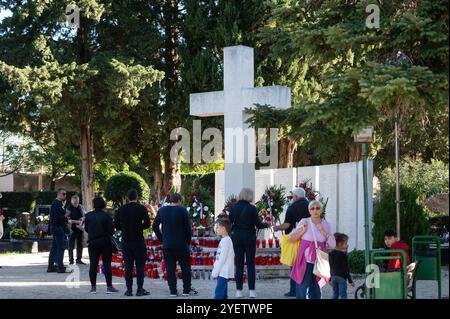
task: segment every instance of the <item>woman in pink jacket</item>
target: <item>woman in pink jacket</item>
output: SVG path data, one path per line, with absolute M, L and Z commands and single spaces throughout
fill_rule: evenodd
M 297 258 L 292 268 L 291 277 L 296 283 L 296 295 L 297 299 L 306 299 L 307 291 L 309 299 L 321 299 L 321 289 L 329 279 L 316 277 L 313 273 L 313 269 L 316 258 L 314 239 L 314 233 L 317 240 L 318 248 L 325 252 L 327 245 L 331 249 L 335 248 L 336 243 L 330 226 L 327 221 L 321 218 L 322 208 L 322 204 L 315 200 L 310 202 L 308 207 L 311 217 L 302 219 L 295 229 L 289 235 L 289 242 L 295 242 L 301 239 L 298 252 Z

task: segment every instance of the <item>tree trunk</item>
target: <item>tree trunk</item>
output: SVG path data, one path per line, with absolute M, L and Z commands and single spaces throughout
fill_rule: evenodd
M 168 147 L 169 151 L 166 152 L 165 161 L 165 166 L 164 171 L 165 169 L 164 180 L 164 190 L 167 192 L 171 190 L 178 192 L 181 190 L 181 167 L 180 162 L 175 163 L 171 160 L 170 156 L 170 143 Z
M 295 151 L 297 148 L 297 144 L 294 140 L 290 138 L 285 137 L 280 139 L 279 148 L 279 153 L 278 168 L 292 168 L 294 163 L 294 155 Z
M 352 143 L 354 144 L 349 145 L 347 149 L 347 154 L 346 162 L 350 162 L 359 161 L 362 159 L 361 152 L 361 144 L 357 143 Z
M 86 210 L 89 211 L 93 209 L 92 201 L 94 197 L 95 192 L 94 185 L 94 171 L 93 164 L 94 166 L 93 149 L 93 138 L 90 123 L 86 125 L 82 125 L 81 128 L 80 152 L 81 154 L 81 162 L 82 202 Z
M 167 129 L 167 137 L 169 136 L 171 129 L 183 125 L 184 120 L 182 111 L 181 110 L 184 106 L 180 100 L 178 91 L 179 81 L 179 75 L 180 57 L 178 53 L 179 39 L 179 0 L 165 0 L 163 6 L 163 26 L 165 35 L 164 52 L 164 68 L 165 76 L 164 81 L 165 93 L 166 125 L 170 125 Z M 174 142 L 169 141 L 164 154 L 165 171 L 164 178 L 164 187 L 167 192 L 172 188 L 176 191 L 180 191 L 181 185 L 181 170 L 180 163 L 175 163 L 170 160 L 170 150 Z
M 161 200 L 161 194 L 163 186 L 163 181 L 162 170 L 160 161 L 157 161 L 154 168 L 154 194 L 156 202 L 160 202 Z

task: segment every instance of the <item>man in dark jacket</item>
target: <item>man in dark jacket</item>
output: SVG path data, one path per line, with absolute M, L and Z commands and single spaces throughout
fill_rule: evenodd
M 111 238 L 114 234 L 113 221 L 110 215 L 104 211 L 106 204 L 103 198 L 99 197 L 93 198 L 93 204 L 94 210 L 86 214 L 85 223 L 85 229 L 88 234 L 88 247 L 90 262 L 89 276 L 91 284 L 91 288 L 90 292 L 94 294 L 97 293 L 96 285 L 97 279 L 97 270 L 100 257 L 102 258 L 102 266 L 107 286 L 106 294 L 118 292 L 119 291 L 112 286 L 112 272 L 111 268 L 112 254 L 112 245 Z
M 64 252 L 67 244 L 66 234 L 69 232 L 68 226 L 68 222 L 67 217 L 70 215 L 63 208 L 66 197 L 66 190 L 62 188 L 57 190 L 57 197 L 52 203 L 50 213 L 50 230 L 53 236 L 52 246 L 50 251 L 48 263 L 48 267 L 47 272 L 56 272 L 61 273 L 72 272 L 65 269 L 63 262 Z
M 292 192 L 292 203 L 288 208 L 286 212 L 284 223 L 278 226 L 274 226 L 273 229 L 275 231 L 284 231 L 287 236 L 296 226 L 297 224 L 301 219 L 311 217 L 308 209 L 309 201 L 305 197 L 305 190 L 302 188 L 295 188 Z M 294 280 L 290 279 L 290 291 L 284 295 L 287 297 L 295 297 L 296 295 L 295 289 L 296 285 Z
M 124 296 L 132 296 L 132 287 L 133 283 L 132 272 L 134 264 L 136 265 L 136 271 L 137 291 L 136 296 L 143 296 L 151 294 L 143 288 L 144 278 L 144 272 L 145 262 L 147 258 L 147 254 L 145 240 L 142 231 L 150 227 L 150 219 L 146 207 L 138 203 L 138 192 L 134 189 L 128 190 L 128 203 L 119 208 L 118 212 L 115 219 L 115 228 L 122 231 L 122 247 L 125 266 L 125 277 L 127 289 Z
M 74 265 L 74 257 L 73 252 L 76 242 L 76 250 L 77 254 L 76 261 L 77 264 L 86 264 L 82 262 L 83 242 L 83 238 L 84 232 L 82 228 L 80 228 L 85 216 L 84 208 L 79 204 L 79 197 L 75 194 L 71 199 L 71 205 L 67 209 L 70 213 L 69 217 L 72 231 L 69 240 L 69 263 Z
M 190 249 L 189 249 L 192 233 L 188 212 L 185 208 L 181 206 L 181 195 L 176 193 L 171 195 L 170 200 L 170 205 L 162 207 L 158 212 L 153 224 L 153 230 L 160 241 L 162 241 L 165 261 L 167 271 L 170 294 L 173 298 L 177 296 L 177 282 L 175 273 L 177 260 L 179 262 L 183 278 L 183 296 L 196 295 L 197 291 L 191 287 Z M 162 234 L 159 226 L 162 225 Z

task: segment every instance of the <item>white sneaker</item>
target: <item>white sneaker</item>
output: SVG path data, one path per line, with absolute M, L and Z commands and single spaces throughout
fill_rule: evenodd
M 243 297 L 242 290 L 237 290 L 236 293 L 236 298 L 242 298 Z
M 249 293 L 249 298 L 253 298 L 252 299 L 256 298 L 257 294 L 256 296 L 256 291 L 254 290 L 250 290 Z

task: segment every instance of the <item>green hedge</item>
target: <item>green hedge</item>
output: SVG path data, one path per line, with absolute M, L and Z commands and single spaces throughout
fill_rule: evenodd
M 449 164 L 436 160 L 432 160 L 431 163 L 425 163 L 419 160 L 406 159 L 401 161 L 400 176 L 401 185 L 405 186 L 412 189 L 422 198 L 426 198 L 433 195 L 449 192 Z M 395 185 L 395 168 L 387 168 L 382 171 L 379 177 L 382 189 Z
M 365 273 L 365 261 L 364 250 L 356 250 L 356 249 L 348 253 L 348 262 L 350 273 L 357 274 L 361 274 Z
M 415 190 L 409 187 L 401 186 L 400 190 L 401 198 L 400 225 L 401 239 L 405 241 L 408 245 L 411 245 L 412 238 L 417 235 L 425 235 L 430 233 L 430 225 L 426 217 L 424 207 L 419 202 L 419 196 Z M 379 206 L 374 215 L 373 220 L 374 226 L 372 231 L 374 242 L 374 247 L 377 248 L 384 247 L 384 232 L 388 229 L 396 229 L 396 215 L 395 192 L 395 186 L 390 186 L 382 191 Z
M 148 185 L 142 177 L 138 174 L 134 172 L 122 172 L 112 176 L 108 181 L 105 192 L 104 194 L 107 200 L 112 201 L 116 207 L 120 206 L 126 203 L 127 193 L 129 189 L 135 189 L 138 191 L 139 201 L 148 201 L 150 193 L 150 190 Z
M 56 192 L 49 191 L 45 192 L 2 192 L 2 197 L 0 200 L 0 207 L 4 208 L 17 209 L 22 211 L 33 212 L 35 211 L 36 205 L 49 205 L 56 197 Z M 67 192 L 67 197 L 68 201 L 72 195 L 77 194 L 81 197 L 81 194 L 74 192 Z

